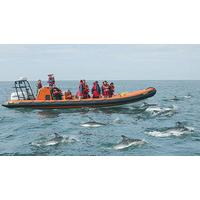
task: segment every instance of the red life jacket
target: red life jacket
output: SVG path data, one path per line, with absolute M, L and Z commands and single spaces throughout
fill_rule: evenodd
M 107 84 L 108 85 L 104 85 L 102 86 L 103 90 L 103 95 L 105 96 L 109 96 L 109 85 Z
M 84 92 L 84 87 L 83 83 L 80 83 L 78 92 L 78 96 L 83 96 Z
M 97 88 L 97 84 L 94 84 L 93 89 L 92 87 L 93 98 L 99 98 L 100 95 Z

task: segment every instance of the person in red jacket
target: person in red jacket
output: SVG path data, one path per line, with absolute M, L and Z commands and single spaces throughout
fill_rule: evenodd
M 102 93 L 105 98 L 108 98 L 110 95 L 110 86 L 107 81 L 104 81 L 102 87 Z
M 83 88 L 84 86 L 83 95 L 84 100 L 85 99 L 90 98 L 89 91 L 90 93 L 89 87 L 86 81 L 84 79 L 83 81 Z
M 93 98 L 99 98 L 101 94 L 101 90 L 99 85 L 98 82 L 99 81 L 97 81 L 93 83 L 92 94 L 93 94 Z

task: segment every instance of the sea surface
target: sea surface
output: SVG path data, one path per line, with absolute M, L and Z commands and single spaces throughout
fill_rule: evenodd
M 191 156 L 200 155 L 200 81 L 114 81 L 117 89 L 118 93 L 146 88 L 151 86 L 157 88 L 157 94 L 152 98 L 138 104 L 133 104 L 120 107 L 91 109 L 51 110 L 11 109 L 0 106 L 0 155 L 9 156 Z M 0 102 L 1 104 L 10 98 L 10 95 L 13 90 L 13 82 L 0 82 Z M 75 93 L 78 85 L 78 81 L 61 81 L 56 84 L 64 90 L 70 89 Z M 32 87 L 35 89 L 35 83 L 31 82 Z M 127 137 L 123 142 L 122 135 Z M 92 82 L 89 82 L 91 87 Z

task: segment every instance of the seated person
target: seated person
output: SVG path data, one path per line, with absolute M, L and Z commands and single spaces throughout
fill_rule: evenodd
M 52 90 L 52 94 L 53 100 L 62 100 L 62 91 L 58 88 L 54 87 Z
M 70 90 L 69 89 L 66 93 L 65 91 L 65 99 L 68 100 L 72 99 L 73 98 L 72 94 Z

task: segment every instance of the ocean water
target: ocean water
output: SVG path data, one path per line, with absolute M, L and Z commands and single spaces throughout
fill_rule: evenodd
M 151 86 L 157 88 L 157 95 L 139 104 L 134 104 L 113 108 L 58 110 L 10 109 L 0 106 L 0 155 L 21 156 L 84 156 L 182 156 L 191 156 L 200 155 L 200 81 L 114 81 L 118 92 L 131 91 L 141 89 Z M 9 99 L 10 95 L 13 90 L 13 82 L 0 82 L 0 104 Z M 78 81 L 63 81 L 56 84 L 64 90 L 70 89 L 74 92 L 77 90 Z M 127 141 L 122 141 L 122 135 L 128 137 Z M 35 83 L 31 82 L 32 85 L 35 91 Z M 59 136 L 55 136 L 57 132 Z

